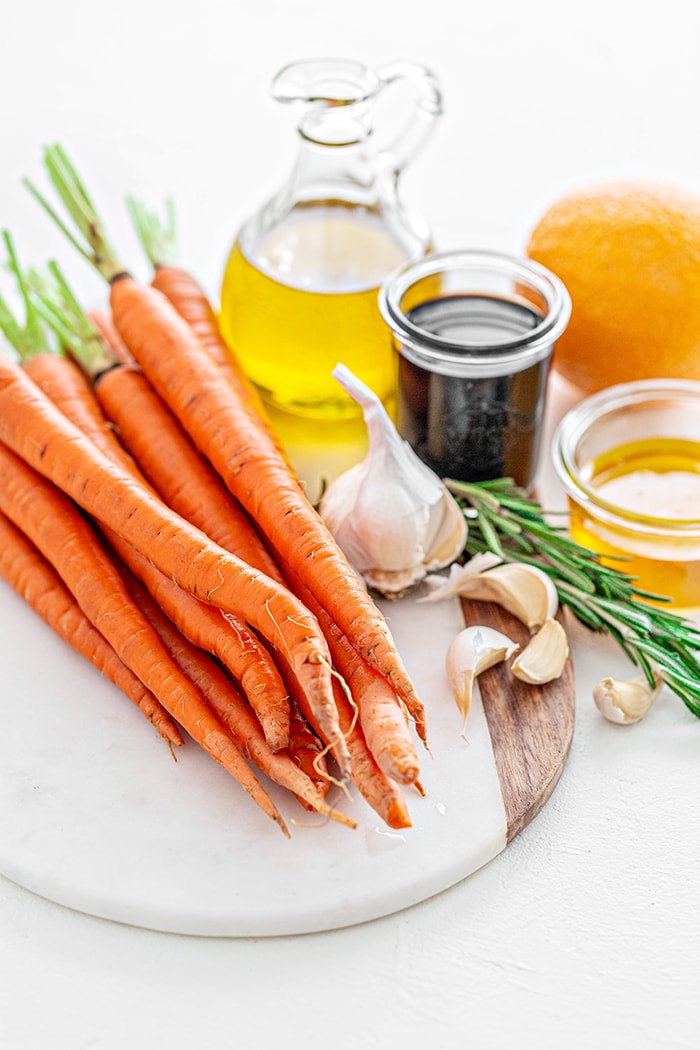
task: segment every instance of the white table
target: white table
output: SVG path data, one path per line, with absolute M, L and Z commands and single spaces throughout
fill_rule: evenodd
M 304 937 L 243 940 L 186 938 L 118 925 L 69 911 L 0 878 L 0 1046 L 9 1050 L 145 1047 L 307 1047 L 310 1040 L 341 1048 L 398 1046 L 410 1039 L 434 1046 L 696 1047 L 700 1038 L 697 974 L 700 961 L 698 772 L 700 725 L 673 696 L 664 696 L 643 723 L 625 730 L 603 722 L 591 700 L 591 686 L 605 672 L 625 669 L 612 645 L 580 633 L 573 640 L 578 691 L 576 731 L 570 760 L 554 796 L 539 817 L 489 866 L 429 902 L 366 925 Z M 230 240 L 239 223 L 277 184 L 295 149 L 291 123 L 266 95 L 270 76 L 291 58 L 340 52 L 376 64 L 400 57 L 424 61 L 439 74 L 446 95 L 446 115 L 429 148 L 406 178 L 405 193 L 430 217 L 438 244 L 520 250 L 538 214 L 563 190 L 600 177 L 647 176 L 693 186 L 700 170 L 696 106 L 700 86 L 696 50 L 699 16 L 675 1 L 654 12 L 614 2 L 463 5 L 380 4 L 359 0 L 342 12 L 322 3 L 238 5 L 203 0 L 197 5 L 124 0 L 119 6 L 42 0 L 4 12 L 0 82 L 3 104 L 0 222 L 13 232 L 24 260 L 40 262 L 56 252 L 85 295 L 100 300 L 100 282 L 65 249 L 18 183 L 22 175 L 38 176 L 41 145 L 60 139 L 79 161 L 125 251 L 141 259 L 123 218 L 120 199 L 131 190 L 156 204 L 170 193 L 179 205 L 182 254 L 214 295 Z M 1 682 L 5 710 L 21 702 L 21 682 Z

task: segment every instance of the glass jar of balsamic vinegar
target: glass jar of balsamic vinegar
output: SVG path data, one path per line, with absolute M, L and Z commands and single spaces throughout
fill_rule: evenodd
M 469 250 L 433 254 L 397 269 L 387 279 L 380 292 L 380 308 L 398 352 L 398 429 L 418 454 L 437 474 L 467 482 L 508 476 L 530 491 L 537 468 L 548 374 L 555 343 L 567 325 L 571 308 L 569 294 L 557 276 L 530 260 L 495 252 Z

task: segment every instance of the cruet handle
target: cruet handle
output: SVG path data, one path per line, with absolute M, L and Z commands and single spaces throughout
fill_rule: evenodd
M 382 150 L 382 156 L 397 175 L 421 149 L 432 130 L 435 120 L 442 112 L 442 95 L 438 81 L 430 70 L 419 64 L 407 62 L 394 62 L 374 71 L 383 85 L 387 87 L 401 81 L 410 82 L 417 92 L 414 110 L 411 117 L 389 145 Z

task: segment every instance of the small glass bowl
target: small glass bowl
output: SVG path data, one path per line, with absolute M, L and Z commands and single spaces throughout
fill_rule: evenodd
M 553 442 L 554 468 L 569 500 L 571 537 L 606 557 L 604 562 L 636 578 L 639 589 L 672 599 L 672 611 L 700 610 L 700 382 L 660 378 L 617 385 L 590 396 L 566 414 L 556 430 Z

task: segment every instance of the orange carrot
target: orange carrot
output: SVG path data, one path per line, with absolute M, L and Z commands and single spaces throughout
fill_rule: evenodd
M 154 600 L 147 589 L 126 570 L 125 574 L 128 585 L 140 606 L 156 628 L 181 668 L 199 687 L 213 711 L 230 732 L 243 754 L 274 782 L 292 792 L 308 808 L 353 828 L 355 822 L 326 803 L 323 793 L 286 753 L 271 751 L 248 704 L 209 655 L 189 642 Z
M 116 327 L 132 355 L 189 434 L 264 535 L 283 572 L 287 560 L 359 652 L 387 678 L 406 705 L 425 740 L 425 712 L 391 637 L 388 626 L 306 496 L 269 435 L 252 420 L 250 413 L 209 356 L 203 352 L 200 340 L 163 295 L 134 281 L 111 246 L 88 193 L 63 150 L 55 145 L 44 152 L 45 167 L 83 242 L 76 238 L 37 190 L 25 180 L 35 197 L 110 285 L 110 303 Z M 212 592 L 207 590 L 207 600 L 212 600 Z
M 157 633 L 136 607 L 119 574 L 99 543 L 87 522 L 67 498 L 8 449 L 0 443 L 0 509 L 36 546 L 57 571 L 87 617 L 112 646 L 119 657 L 141 680 L 192 738 L 233 776 L 270 818 L 276 821 L 284 833 L 288 833 L 280 814 L 245 762 L 235 745 L 212 714 L 195 688 L 175 663 Z M 45 447 L 38 450 L 38 459 L 48 453 Z
M 120 440 L 138 464 L 141 471 L 167 505 L 207 534 L 214 542 L 279 582 L 281 578 L 273 559 L 249 519 L 204 458 L 195 448 L 189 437 L 140 371 L 134 368 L 116 367 L 104 373 L 95 383 L 95 394 L 104 413 L 116 428 Z
M 336 690 L 336 701 L 341 727 L 345 735 L 350 753 L 353 773 L 353 781 L 366 801 L 385 822 L 388 826 L 394 829 L 408 828 L 412 825 L 405 799 L 398 785 L 382 771 L 368 747 L 360 724 L 351 705 L 340 689 Z
M 204 348 L 232 385 L 243 403 L 248 405 L 255 413 L 259 422 L 271 432 L 271 425 L 268 420 L 264 406 L 257 390 L 245 374 L 221 335 L 214 312 L 203 290 L 191 275 L 184 270 L 173 266 L 158 266 L 155 271 L 151 284 L 164 295 L 191 327 Z
M 122 560 L 147 589 L 162 609 L 191 643 L 217 657 L 239 684 L 256 714 L 272 752 L 280 751 L 289 744 L 290 708 L 287 690 L 270 654 L 239 617 L 228 617 L 218 609 L 204 604 L 186 592 L 162 573 L 146 558 L 110 530 L 104 528 L 107 538 Z
M 113 368 L 97 380 L 97 395 L 104 410 L 118 429 L 119 436 L 166 502 L 218 543 L 281 582 L 281 573 L 245 517 L 153 390 L 144 375 L 134 369 Z M 404 783 L 414 783 L 419 775 L 418 758 L 400 702 L 390 684 L 363 660 L 307 588 L 296 579 L 294 591 L 318 619 L 329 644 L 332 659 L 356 697 L 367 744 L 385 773 Z M 285 746 L 280 733 L 280 711 L 256 703 L 258 691 L 248 689 L 239 669 L 222 646 L 226 644 L 217 616 L 187 596 L 135 552 L 116 548 L 188 637 L 201 647 L 214 652 L 242 685 L 259 717 L 273 751 Z M 263 693 L 264 670 L 261 666 L 255 676 Z M 249 661 L 251 672 L 259 669 L 252 657 Z M 279 692 L 270 688 L 268 675 L 268 691 L 274 696 Z
M 33 382 L 67 418 L 94 442 L 98 447 L 107 453 L 127 471 L 136 472 L 137 468 L 133 458 L 120 443 L 113 429 L 106 419 L 95 397 L 87 376 L 73 360 L 57 353 L 48 352 L 32 356 L 23 362 L 23 369 Z
M 322 797 L 326 795 L 330 786 L 330 782 L 324 750 L 324 746 L 318 737 L 311 729 L 302 714 L 296 702 L 292 702 L 291 706 L 290 729 L 290 737 L 287 752 L 302 772 L 306 774 Z
M 106 414 L 117 427 L 121 439 L 167 503 L 199 527 L 218 543 L 274 578 L 283 581 L 276 565 L 257 535 L 251 539 L 248 522 L 218 478 L 192 446 L 187 436 L 154 392 L 143 374 L 132 370 L 126 374 L 123 369 L 111 369 L 98 381 L 97 395 Z M 391 685 L 364 661 L 306 587 L 295 579 L 294 591 L 318 619 L 329 645 L 333 661 L 356 697 L 367 744 L 386 774 L 404 783 L 414 783 L 418 776 L 418 759 L 401 704 Z M 187 617 L 181 604 L 179 625 L 186 634 Z M 164 603 L 163 587 L 171 584 L 161 576 L 158 597 Z M 209 650 L 213 645 L 200 639 L 197 644 Z M 169 604 L 171 619 L 178 605 Z M 241 680 L 230 662 L 226 664 L 235 676 Z M 152 588 L 154 570 L 143 567 L 150 575 Z M 226 662 L 220 651 L 217 655 Z
M 130 367 L 136 366 L 134 360 L 119 335 L 114 325 L 111 315 L 108 311 L 91 311 L 86 315 L 89 321 L 97 331 L 103 343 L 113 355 L 117 363 Z
M 121 439 L 168 504 L 197 525 L 218 543 L 276 579 L 283 581 L 276 565 L 257 535 L 251 540 L 248 521 L 231 498 L 219 479 L 193 447 L 175 419 L 160 401 L 143 374 L 132 370 L 127 376 L 122 369 L 111 369 L 98 381 L 97 394 L 108 416 L 117 427 Z M 391 685 L 365 662 L 307 588 L 296 578 L 293 590 L 318 619 L 330 648 L 332 659 L 356 698 L 367 743 L 382 769 L 389 775 L 404 783 L 415 783 L 419 773 L 417 754 L 407 726 L 404 710 Z M 205 649 L 212 646 L 199 641 Z M 158 420 L 158 429 L 150 425 Z M 229 669 L 238 676 L 229 662 Z
M 144 287 L 133 280 L 113 249 L 88 192 L 63 149 L 55 144 L 44 151 L 45 170 L 79 233 L 77 238 L 28 179 L 25 184 L 78 250 L 109 283 L 112 316 L 122 339 L 158 392 L 262 532 L 279 563 L 287 560 L 357 649 L 374 666 L 388 678 L 418 724 L 425 724 L 425 713 L 384 620 L 287 465 L 270 436 L 254 420 L 190 327 L 162 294 L 152 287 Z
M 409 730 L 406 711 L 390 683 L 364 660 L 307 588 L 292 575 L 290 581 L 293 590 L 316 616 L 327 640 L 334 665 L 342 676 L 357 705 L 359 718 L 367 745 L 381 769 L 390 777 L 406 784 L 415 784 L 419 775 L 419 758 Z
M 180 747 L 183 742 L 180 732 L 169 714 L 140 680 L 120 659 L 103 636 L 86 617 L 70 592 L 54 569 L 27 538 L 4 514 L 0 512 L 0 575 L 51 629 L 78 653 L 87 659 L 137 706 L 169 744 Z
M 327 645 L 315 619 L 290 592 L 210 541 L 205 535 L 175 514 L 123 469 L 118 467 L 56 409 L 13 361 L 0 354 L 0 439 L 101 523 L 112 529 L 193 595 L 236 616 L 240 615 L 277 650 L 285 653 L 329 737 L 337 742 L 346 773 L 350 762 L 340 737 L 330 678 L 330 658 Z
M 223 339 L 214 310 L 203 288 L 187 270 L 175 264 L 175 226 L 173 209 L 169 208 L 167 225 L 163 224 L 155 214 L 133 197 L 128 197 L 127 203 L 137 235 L 154 270 L 152 285 L 166 297 L 194 331 L 206 351 L 230 381 L 241 399 L 252 411 L 254 418 L 274 437 L 263 403 L 256 388 L 239 364 L 234 352 Z
M 205 638 L 216 640 L 216 652 L 243 686 L 260 718 L 272 750 L 279 750 L 288 744 L 289 708 L 285 688 L 270 656 L 240 618 L 223 619 L 219 613 L 183 593 L 179 587 L 164 577 L 143 558 L 148 586 L 155 586 L 163 592 L 163 600 L 175 608 L 178 622 L 183 624 L 185 611 L 189 610 L 197 644 L 205 645 Z M 136 466 L 108 425 L 86 377 L 71 360 L 53 352 L 43 352 L 26 358 L 23 369 L 64 414 L 114 460 L 139 477 Z M 173 459 L 167 446 L 159 447 L 158 423 L 161 418 L 156 405 L 153 418 L 155 392 L 148 391 L 138 417 L 147 433 L 148 444 L 155 443 L 165 462 L 172 464 Z M 117 547 L 125 560 L 129 560 L 117 537 L 110 536 L 113 546 Z M 250 545 L 253 554 L 263 545 L 256 535 Z M 108 369 L 107 375 L 126 375 L 125 369 Z M 246 535 L 247 519 L 239 524 L 239 532 Z M 209 494 L 209 504 L 216 508 L 215 491 Z M 126 544 L 127 552 L 135 559 L 141 557 Z M 167 417 L 164 422 L 166 437 L 169 431 Z M 186 483 L 188 478 L 180 471 L 180 479 Z M 105 357 L 100 353 L 98 360 L 103 363 Z M 183 468 L 179 459 L 174 466 Z
M 340 687 L 335 684 L 336 702 L 340 723 L 351 757 L 352 780 L 364 799 L 389 827 L 396 829 L 407 828 L 412 825 L 406 801 L 399 785 L 381 769 L 369 748 L 355 709 Z
M 207 647 L 204 638 L 216 640 L 216 651 L 245 689 L 259 717 L 273 751 L 287 746 L 290 720 L 288 699 L 280 677 L 270 656 L 240 618 L 222 619 L 219 612 L 203 605 L 161 574 L 145 558 L 141 560 L 150 585 L 163 591 L 163 601 L 169 602 L 181 624 L 186 620 L 185 610 L 189 611 L 197 644 Z M 55 353 L 48 352 L 29 357 L 24 364 L 24 369 L 38 386 L 64 414 L 114 460 L 139 476 L 136 466 L 120 444 L 114 432 L 107 424 L 86 377 L 72 361 Z M 138 553 L 111 534 L 111 544 L 119 550 L 124 560 L 139 559 Z
M 343 735 L 351 757 L 351 779 L 367 802 L 383 820 L 393 828 L 410 827 L 411 823 L 406 802 L 398 784 L 380 769 L 368 746 L 358 718 L 358 713 L 351 699 L 345 692 L 341 683 L 336 680 L 333 685 L 336 706 Z M 292 676 L 287 677 L 288 670 L 280 657 L 282 672 L 288 684 L 293 702 L 297 704 L 305 720 L 326 746 L 326 750 L 337 758 L 335 742 L 325 737 L 305 697 Z
M 253 520 L 259 525 L 282 568 L 287 561 L 364 657 L 388 678 L 421 727 L 425 723 L 425 714 L 384 620 L 314 508 L 309 503 L 297 479 L 293 477 L 270 439 L 252 422 L 213 363 L 207 360 L 191 330 L 154 289 L 144 288 L 125 275 L 111 283 L 112 312 L 120 334 L 150 380 Z

